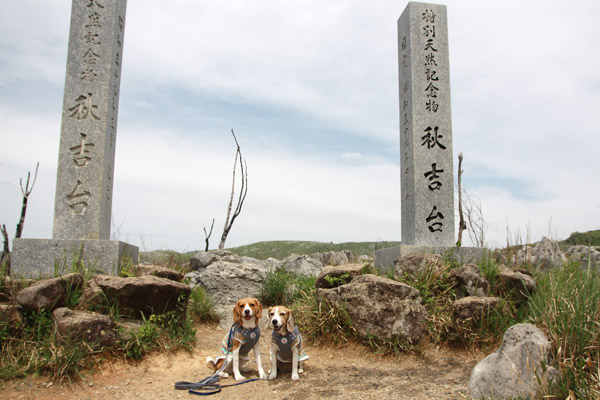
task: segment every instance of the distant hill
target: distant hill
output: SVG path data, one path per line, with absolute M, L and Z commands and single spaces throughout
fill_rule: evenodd
M 560 243 L 568 246 L 573 245 L 600 246 L 600 230 L 593 230 L 595 231 L 590 231 L 582 233 L 576 232 L 572 233 L 569 238 L 568 238 Z
M 375 250 L 401 245 L 399 241 L 386 242 L 382 241 L 374 242 L 361 242 L 331 243 L 308 241 L 264 241 L 227 249 L 235 254 L 260 259 L 265 259 L 272 257 L 280 260 L 292 254 L 312 254 L 318 252 L 349 250 L 356 256 L 365 254 L 373 257 Z M 182 264 L 188 261 L 192 255 L 196 254 L 199 250 L 183 253 L 167 250 L 158 250 L 149 252 L 140 253 L 140 260 L 157 264 L 174 263 Z M 569 238 L 560 242 L 565 251 L 570 245 L 583 245 L 600 246 L 600 230 L 581 233 L 577 232 L 572 233 Z
M 372 257 L 375 250 L 389 247 L 398 246 L 401 242 L 386 242 L 382 241 L 374 242 L 350 242 L 334 244 L 330 243 L 307 241 L 264 241 L 242 246 L 225 249 L 241 256 L 246 256 L 259 259 L 265 259 L 272 257 L 280 260 L 288 256 L 293 253 L 298 254 L 311 254 L 319 252 L 348 250 L 352 251 L 355 256 L 366 254 Z M 148 262 L 156 264 L 175 263 L 181 264 L 189 261 L 190 257 L 201 250 L 192 251 L 180 254 L 174 251 L 166 250 L 157 250 L 149 252 L 140 252 L 140 262 Z

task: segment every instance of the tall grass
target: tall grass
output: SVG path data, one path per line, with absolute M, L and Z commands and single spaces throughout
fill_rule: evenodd
M 552 355 L 560 376 L 553 388 L 553 392 L 561 398 L 582 399 L 600 398 L 600 274 L 597 269 L 584 268 L 576 261 L 553 271 L 536 275 L 539 290 L 530 302 L 530 320 L 547 332 L 552 344 Z

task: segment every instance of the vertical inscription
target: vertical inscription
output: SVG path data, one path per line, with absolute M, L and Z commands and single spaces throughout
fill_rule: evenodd
M 65 239 L 109 239 L 113 180 L 113 172 L 118 110 L 126 4 L 126 0 L 73 0 L 67 66 L 59 158 L 53 237 Z
M 454 244 L 454 210 L 452 144 L 446 10 L 444 6 L 423 3 L 409 2 L 398 23 L 400 92 L 400 126 L 402 213 L 402 240 L 403 244 L 450 246 Z

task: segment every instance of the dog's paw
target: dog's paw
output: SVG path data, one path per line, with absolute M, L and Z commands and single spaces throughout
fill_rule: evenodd
M 239 374 L 234 374 L 234 377 L 236 381 L 241 381 L 246 379 L 243 375 Z
M 298 370 L 298 374 L 303 374 L 304 372 L 302 368 L 299 368 Z
M 269 376 L 262 370 L 260 371 L 259 372 L 259 377 L 261 380 L 265 380 L 269 378 Z
M 291 378 L 294 382 L 295 381 L 299 380 L 299 378 L 298 374 L 292 374 Z
M 269 380 L 273 380 L 276 379 L 277 375 L 275 371 L 274 374 L 272 371 L 268 377 Z

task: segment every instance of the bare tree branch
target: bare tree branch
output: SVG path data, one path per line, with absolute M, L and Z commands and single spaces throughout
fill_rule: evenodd
M 23 228 L 26 214 L 28 198 L 32 191 L 34 187 L 36 181 L 39 168 L 39 162 L 37 162 L 34 178 L 30 189 L 29 185 L 30 181 L 30 171 L 27 175 L 27 179 L 25 187 L 23 187 L 22 179 L 20 179 L 20 186 L 23 197 L 20 219 L 17 225 L 16 229 L 15 238 L 20 238 L 22 233 Z
M 215 219 L 213 218 L 209 233 L 207 234 L 205 226 L 203 229 L 204 229 L 205 237 L 205 244 L 206 244 L 205 248 L 205 252 L 207 252 L 209 249 L 209 240 L 211 235 L 212 235 Z
M 226 239 L 232 227 L 233 223 L 240 213 L 247 194 L 247 164 L 243 158 L 239 144 L 233 129 L 231 131 L 236 144 L 236 153 L 234 163 L 232 184 L 232 188 L 226 216 L 224 228 L 219 246 L 220 250 L 224 249 Z M 241 180 L 241 187 L 237 204 L 232 217 L 231 214 L 235 192 L 235 184 L 238 159 L 240 160 Z
M 467 227 L 466 223 L 464 219 L 462 204 L 462 184 L 461 180 L 463 171 L 462 168 L 463 154 L 461 151 L 458 156 L 459 163 L 458 166 L 458 202 L 459 218 L 459 222 L 458 239 L 456 245 L 457 247 L 461 247 L 462 243 L 462 233 Z
M 6 271 L 3 272 L 7 275 L 10 275 L 10 260 L 9 239 L 8 234 L 6 228 L 7 227 L 3 224 L 0 229 L 0 231 L 2 234 L 4 240 L 3 249 L 0 259 L 0 266 L 6 265 Z

